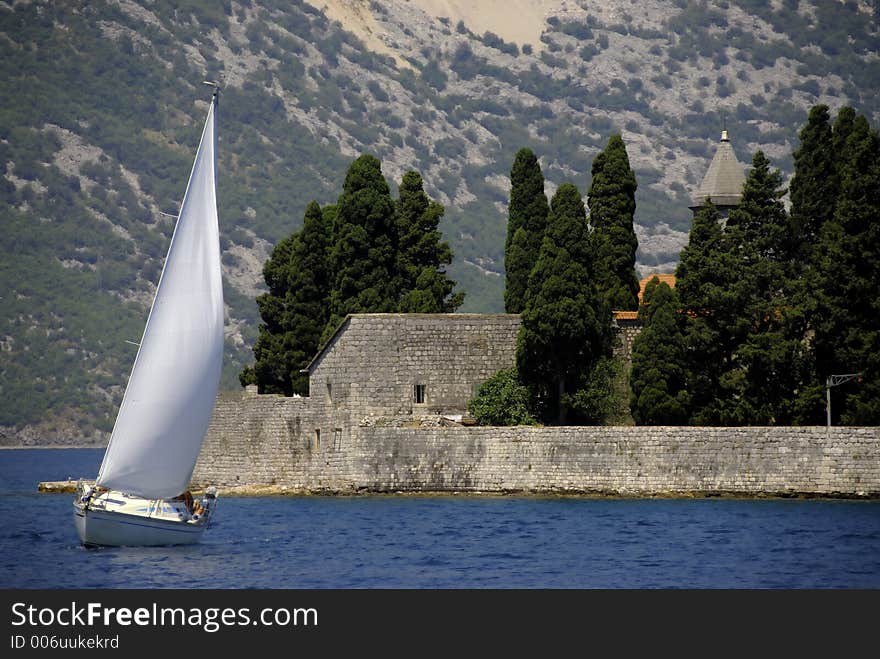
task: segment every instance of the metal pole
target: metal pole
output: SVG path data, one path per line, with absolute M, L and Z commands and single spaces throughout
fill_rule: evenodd
M 831 377 L 829 376 L 826 380 L 826 408 L 827 418 L 826 437 L 830 439 L 831 415 Z
M 830 438 L 831 416 L 831 387 L 838 386 L 857 378 L 861 378 L 862 373 L 848 373 L 850 374 L 831 375 L 826 378 L 826 403 L 827 427 L 826 436 Z

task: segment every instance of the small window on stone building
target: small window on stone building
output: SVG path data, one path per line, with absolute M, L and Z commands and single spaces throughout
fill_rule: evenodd
M 414 384 L 414 403 L 418 404 L 422 404 L 426 402 L 426 385 L 422 384 Z
M 326 384 L 327 395 L 328 401 L 332 403 L 333 402 L 332 393 L 332 385 L 329 381 Z
M 333 432 L 333 446 L 334 450 L 340 450 L 342 441 L 342 428 L 335 428 Z
M 313 449 L 315 451 L 319 451 L 320 449 L 321 430 L 319 429 L 315 429 L 315 435 Z

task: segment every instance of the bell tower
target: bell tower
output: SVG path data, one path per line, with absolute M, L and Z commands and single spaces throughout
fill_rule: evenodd
M 689 208 L 696 213 L 708 197 L 717 208 L 723 219 L 727 218 L 730 210 L 738 206 L 741 200 L 743 185 L 745 181 L 744 169 L 737 159 L 730 141 L 727 130 L 722 130 L 719 145 L 699 188 L 692 198 L 692 204 Z

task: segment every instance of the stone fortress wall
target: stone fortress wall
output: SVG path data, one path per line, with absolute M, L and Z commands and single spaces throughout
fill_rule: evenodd
M 642 496 L 778 495 L 880 497 L 880 428 L 771 427 L 727 428 L 659 427 L 527 427 L 495 428 L 463 426 L 458 422 L 477 386 L 499 369 L 514 365 L 519 316 L 502 314 L 365 314 L 350 316 L 310 365 L 310 397 L 293 398 L 245 393 L 220 395 L 193 478 L 194 485 L 272 486 L 281 491 L 332 493 L 381 492 L 555 493 Z M 620 351 L 632 346 L 633 327 L 619 323 Z
M 833 428 L 829 434 L 821 427 L 694 428 L 690 427 L 524 427 L 490 428 L 441 427 L 429 428 L 367 427 L 316 443 L 312 430 L 288 419 L 270 424 L 242 424 L 243 416 L 265 414 L 266 408 L 249 401 L 238 408 L 239 419 L 217 420 L 211 440 L 202 451 L 194 478 L 197 485 L 271 485 L 294 492 L 346 494 L 362 492 L 440 492 L 665 496 L 768 495 L 791 496 L 880 497 L 880 428 Z M 251 434 L 240 433 L 243 425 L 249 426 Z M 287 410 L 295 415 L 295 404 Z

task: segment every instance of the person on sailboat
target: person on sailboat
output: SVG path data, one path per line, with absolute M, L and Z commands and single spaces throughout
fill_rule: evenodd
M 189 517 L 196 520 L 204 513 L 204 508 L 200 500 L 195 500 L 190 490 L 188 490 L 183 493 L 174 499 L 176 501 L 182 501 L 185 507 L 185 509 Z

